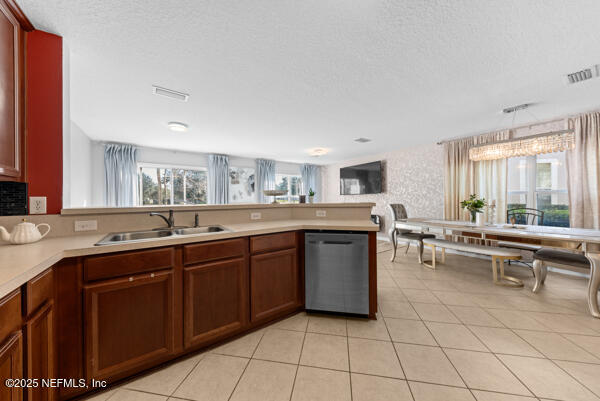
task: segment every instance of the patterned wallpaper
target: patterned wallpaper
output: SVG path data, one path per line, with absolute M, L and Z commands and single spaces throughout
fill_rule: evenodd
M 432 144 L 348 160 L 340 163 L 325 166 L 321 169 L 323 190 L 325 202 L 376 202 L 373 213 L 384 216 L 384 222 L 388 217 L 385 208 L 388 203 L 403 203 L 407 210 L 409 217 L 424 217 L 443 218 L 443 176 L 444 172 L 443 159 L 443 146 Z M 383 192 L 379 194 L 367 195 L 339 195 L 339 168 L 347 166 L 371 162 L 378 160 L 383 160 L 384 178 Z

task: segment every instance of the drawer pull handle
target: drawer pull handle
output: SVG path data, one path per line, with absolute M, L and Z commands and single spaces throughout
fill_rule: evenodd
M 129 282 L 132 282 L 133 281 L 133 277 L 129 277 Z
M 153 278 L 155 277 L 155 274 L 153 273 L 151 273 L 150 277 Z

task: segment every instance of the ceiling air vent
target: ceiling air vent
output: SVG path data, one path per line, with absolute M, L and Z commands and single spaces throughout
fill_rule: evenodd
M 366 143 L 371 141 L 371 139 L 362 137 L 356 139 L 353 141 L 360 143 Z
M 189 95 L 185 93 L 153 85 L 153 94 L 167 97 L 185 102 L 187 102 L 189 97 Z
M 600 65 L 594 65 L 594 66 L 575 72 L 566 75 L 566 80 L 567 84 L 573 84 L 591 79 L 600 76 Z

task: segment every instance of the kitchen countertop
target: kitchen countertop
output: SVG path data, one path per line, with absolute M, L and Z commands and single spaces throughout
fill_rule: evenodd
M 239 237 L 272 233 L 295 230 L 306 230 L 315 229 L 340 230 L 378 231 L 379 227 L 368 220 L 278 220 L 261 222 L 223 225 L 228 231 L 216 233 L 171 237 L 132 243 L 125 243 L 102 246 L 95 246 L 106 234 L 100 234 L 69 236 L 44 239 L 36 243 L 23 245 L 12 245 L 5 243 L 0 246 L 0 298 L 11 292 L 56 263 L 65 258 L 158 247 Z

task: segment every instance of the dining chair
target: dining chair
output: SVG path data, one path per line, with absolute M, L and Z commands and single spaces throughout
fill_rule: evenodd
M 543 225 L 544 216 L 544 212 L 540 210 L 532 208 L 515 208 L 507 210 L 507 215 L 506 222 L 510 224 L 511 217 L 515 217 L 515 224 L 534 225 Z
M 435 235 L 421 232 L 414 232 L 408 229 L 401 229 L 396 227 L 396 222 L 406 221 L 408 217 L 406 209 L 403 204 L 388 204 L 387 207 L 390 217 L 390 227 L 388 231 L 388 235 L 392 246 L 392 255 L 390 261 L 393 262 L 396 256 L 398 239 L 404 240 L 406 244 L 405 256 L 407 254 L 410 247 L 411 241 L 416 241 L 417 247 L 418 260 L 421 265 L 423 262 L 423 238 L 435 238 Z

